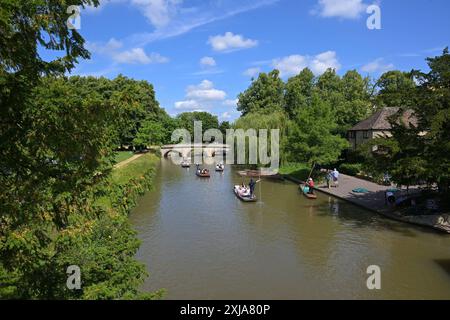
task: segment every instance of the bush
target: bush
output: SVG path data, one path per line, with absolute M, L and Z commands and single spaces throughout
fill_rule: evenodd
M 362 164 L 343 164 L 339 167 L 339 171 L 344 174 L 346 174 L 352 176 L 357 176 L 362 170 Z

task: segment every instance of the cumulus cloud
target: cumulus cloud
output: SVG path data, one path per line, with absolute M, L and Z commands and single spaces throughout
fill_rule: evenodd
M 307 67 L 311 69 L 314 74 L 319 75 L 325 72 L 329 68 L 338 70 L 341 66 L 334 51 L 326 51 L 328 52 L 321 53 L 315 56 L 296 55 L 292 55 L 285 57 L 272 60 L 272 66 L 280 71 L 281 77 L 287 77 L 296 75 L 300 73 L 303 69 Z
M 204 57 L 200 59 L 200 65 L 203 67 L 209 68 L 207 67 L 215 67 L 217 63 L 216 62 L 214 58 L 210 57 Z
M 381 73 L 389 71 L 394 69 L 394 65 L 391 63 L 386 63 L 383 58 L 379 58 L 361 67 L 362 72 L 372 73 L 376 73 L 380 72 Z
M 261 68 L 257 67 L 253 67 L 251 68 L 250 68 L 244 71 L 243 74 L 245 76 L 252 77 L 252 78 L 257 76 L 261 71 Z
M 133 49 L 117 53 L 113 57 L 114 61 L 119 63 L 130 64 L 141 64 L 162 63 L 168 63 L 169 59 L 157 53 L 153 53 L 147 54 L 145 52 L 142 48 L 133 48 Z
M 282 77 L 295 75 L 299 73 L 308 66 L 307 58 L 305 56 L 297 55 L 293 55 L 281 58 L 274 59 L 272 64 L 274 68 L 279 70 Z
M 247 39 L 240 35 L 236 35 L 231 32 L 227 32 L 223 35 L 219 35 L 210 37 L 208 42 L 211 46 L 214 51 L 223 52 L 228 52 L 255 47 L 259 44 L 257 40 Z
M 226 100 L 227 95 L 224 91 L 216 89 L 211 81 L 207 80 L 203 80 L 200 84 L 196 85 L 191 85 L 186 88 L 186 99 L 181 101 L 175 102 L 175 109 L 196 110 L 203 110 L 206 108 L 210 108 L 219 103 L 222 105 L 230 100 Z
M 204 80 L 198 85 L 194 85 L 188 86 L 187 91 L 186 97 L 188 98 L 205 101 L 206 100 L 212 101 L 216 100 L 223 100 L 226 98 L 226 94 L 224 91 L 220 90 L 214 88 L 214 84 L 208 80 Z
M 314 74 L 320 74 L 324 73 L 327 69 L 331 68 L 336 70 L 340 69 L 341 65 L 338 60 L 336 56 L 336 52 L 332 51 L 329 51 L 322 53 L 315 56 L 310 63 L 310 67 Z
M 190 110 L 201 109 L 201 107 L 199 103 L 197 101 L 193 100 L 183 100 L 185 101 L 181 101 L 175 102 L 175 108 L 178 109 Z
M 310 13 L 325 17 L 336 17 L 346 19 L 355 19 L 360 17 L 362 13 L 366 10 L 367 6 L 362 0 L 319 0 L 317 7 Z
M 108 42 L 104 43 L 98 43 L 88 42 L 86 45 L 87 49 L 93 53 L 104 55 L 111 57 L 114 62 L 121 64 L 157 64 L 170 62 L 168 58 L 163 56 L 158 53 L 153 53 L 147 54 L 143 48 L 134 48 L 127 50 L 120 51 L 123 46 L 123 42 L 119 41 L 112 37 Z

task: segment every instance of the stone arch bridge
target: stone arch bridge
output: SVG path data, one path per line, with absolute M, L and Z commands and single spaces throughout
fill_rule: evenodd
M 161 154 L 166 158 L 172 153 L 178 154 L 184 158 L 190 158 L 192 154 L 198 152 L 207 157 L 214 157 L 219 154 L 226 155 L 230 149 L 229 145 L 223 144 L 217 144 L 211 143 L 213 144 L 183 144 L 169 145 L 165 145 L 161 147 Z

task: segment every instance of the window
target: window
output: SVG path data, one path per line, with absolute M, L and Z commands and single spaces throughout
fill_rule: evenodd
M 356 132 L 354 131 L 350 131 L 349 134 L 349 138 L 351 139 L 355 139 L 356 135 Z
M 365 139 L 369 139 L 369 131 L 364 131 L 363 134 L 363 138 Z

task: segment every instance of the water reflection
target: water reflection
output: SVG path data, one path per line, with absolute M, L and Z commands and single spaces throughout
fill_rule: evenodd
M 450 237 L 388 220 L 348 204 L 320 194 L 317 201 L 310 201 L 300 195 L 295 185 L 289 182 L 275 182 L 265 180 L 257 186 L 256 193 L 260 199 L 258 203 L 243 203 L 236 198 L 232 191 L 233 186 L 244 181 L 229 166 L 224 173 L 215 173 L 211 165 L 212 178 L 208 179 L 197 178 L 193 169 L 187 170 L 173 165 L 170 161 L 162 160 L 156 183 L 156 189 L 143 197 L 132 214 L 131 219 L 143 242 L 137 257 L 146 264 L 151 275 L 143 287 L 147 290 L 167 288 L 169 299 L 284 299 L 357 298 L 361 299 L 394 298 L 450 298 L 450 281 L 448 267 L 450 256 Z M 374 263 L 382 268 L 382 290 L 376 292 L 366 289 L 366 268 Z

